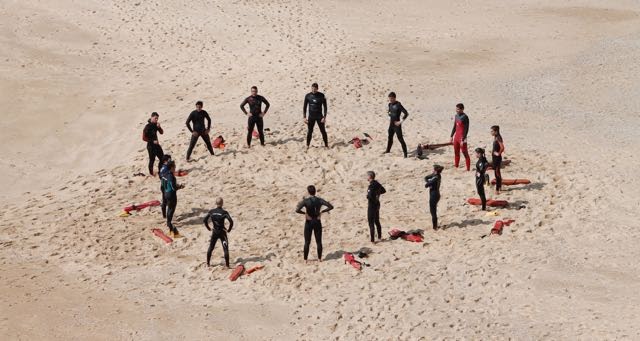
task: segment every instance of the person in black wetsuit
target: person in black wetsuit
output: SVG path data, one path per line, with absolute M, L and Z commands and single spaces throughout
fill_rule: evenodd
M 475 151 L 478 161 L 476 162 L 475 185 L 482 204 L 482 211 L 486 210 L 486 198 L 484 189 L 484 185 L 486 181 L 485 175 L 489 164 L 485 156 L 485 150 L 481 148 L 476 148 Z
M 160 186 L 162 197 L 162 202 L 161 207 L 163 218 L 166 218 L 167 201 L 164 193 L 164 189 L 163 185 L 162 178 L 168 176 L 169 171 L 170 173 L 169 167 L 169 163 L 172 159 L 171 155 L 167 154 L 166 153 L 163 157 L 162 161 L 162 165 L 159 172 L 159 177 L 161 181 L 161 186 Z
M 188 129 L 192 134 L 186 158 L 190 162 L 190 158 L 199 136 L 205 143 L 207 148 L 211 155 L 214 155 L 213 147 L 210 140 L 209 133 L 211 126 L 211 119 L 208 113 L 204 110 L 202 110 L 203 105 L 203 101 L 196 101 L 196 110 L 192 111 L 186 121 L 186 125 Z M 207 121 L 206 126 L 205 125 L 205 120 Z M 193 124 L 193 127 L 190 125 Z
M 170 161 L 168 164 L 169 172 L 165 173 L 165 175 L 162 179 L 163 192 L 167 202 L 167 214 L 166 212 L 167 225 L 169 229 L 170 235 L 175 238 L 181 237 L 176 227 L 172 224 L 172 220 L 174 215 L 177 204 L 177 190 L 184 188 L 184 185 L 178 185 L 176 178 L 174 174 L 176 166 L 174 162 Z
M 434 169 L 433 173 L 425 177 L 425 188 L 429 188 L 430 196 L 429 202 L 430 212 L 432 219 L 432 226 L 434 230 L 438 229 L 437 209 L 437 205 L 440 199 L 441 174 L 443 167 L 439 165 L 434 165 Z
M 208 212 L 208 213 L 204 218 L 204 224 L 207 229 L 212 232 L 210 243 L 207 253 L 207 266 L 210 266 L 211 255 L 214 249 L 216 242 L 220 240 L 223 248 L 226 267 L 229 268 L 229 256 L 227 232 L 231 232 L 234 225 L 234 223 L 231 217 L 227 211 L 223 209 L 223 198 L 216 198 L 216 208 Z M 213 226 L 213 230 L 208 224 L 208 219 L 211 219 Z M 229 220 L 229 227 L 225 229 L 225 220 Z
M 491 133 L 494 138 L 492 149 L 492 166 L 494 170 L 496 183 L 495 188 L 496 194 L 500 194 L 501 187 L 502 183 L 501 171 L 502 155 L 505 149 L 503 140 L 501 135 L 499 126 L 495 125 L 491 127 Z
M 402 128 L 403 123 L 409 115 L 406 109 L 402 105 L 399 101 L 396 101 L 396 94 L 393 92 L 391 92 L 388 97 L 389 101 L 388 108 L 388 114 L 390 118 L 390 122 L 388 132 L 388 140 L 387 147 L 385 153 L 390 153 L 391 148 L 393 143 L 393 137 L 395 133 L 402 147 L 403 152 L 405 159 L 407 156 L 407 149 L 406 144 L 403 137 Z M 403 115 L 401 119 L 401 114 Z
M 309 148 L 312 138 L 314 126 L 317 124 L 321 133 L 325 147 L 328 148 L 328 139 L 325 127 L 327 112 L 327 102 L 324 94 L 318 91 L 318 83 L 313 83 L 311 87 L 312 91 L 305 96 L 303 108 L 303 115 L 305 124 L 308 126 L 307 137 L 307 149 Z M 309 116 L 307 120 L 307 106 L 309 109 Z
M 317 248 L 318 261 L 322 262 L 322 231 L 321 214 L 330 211 L 334 208 L 330 203 L 319 197 L 315 196 L 316 192 L 316 187 L 312 185 L 307 187 L 307 190 L 310 196 L 299 202 L 296 208 L 296 213 L 303 214 L 306 216 L 304 231 L 304 259 L 307 263 L 312 231 L 315 237 Z M 323 210 L 321 210 L 322 206 L 327 207 Z M 305 211 L 301 210 L 305 207 Z
M 380 195 L 386 193 L 385 189 L 375 178 L 375 173 L 372 171 L 368 171 L 367 176 L 369 183 L 367 192 L 368 208 L 368 212 L 367 212 L 370 235 L 370 239 L 372 243 L 375 243 L 375 235 L 374 224 L 377 229 L 378 240 L 382 239 L 381 238 L 381 229 L 382 231 L 380 220 Z
M 162 164 L 163 154 L 163 150 L 159 143 L 157 133 L 163 134 L 163 130 L 159 122 L 159 115 L 157 112 L 153 112 L 145 127 L 143 131 L 144 138 L 147 143 L 147 149 L 149 157 L 149 162 L 148 166 L 150 176 L 154 176 L 153 169 L 156 156 L 159 162 L 158 169 L 160 170 Z
M 244 114 L 249 116 L 248 120 L 247 145 L 250 149 L 253 131 L 256 125 L 258 130 L 260 141 L 263 147 L 265 143 L 264 141 L 263 122 L 263 118 L 268 112 L 270 105 L 266 98 L 258 94 L 258 88 L 254 85 L 251 89 L 251 96 L 245 98 L 240 107 Z M 249 113 L 245 110 L 245 105 L 249 104 Z M 263 102 L 265 105 L 264 111 L 262 111 L 262 106 Z

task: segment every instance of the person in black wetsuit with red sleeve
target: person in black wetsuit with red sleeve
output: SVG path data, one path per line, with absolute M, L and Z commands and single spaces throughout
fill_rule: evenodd
M 203 221 L 204 224 L 207 229 L 212 232 L 210 243 L 207 253 L 207 266 L 210 267 L 210 259 L 216 243 L 220 239 L 223 249 L 226 267 L 229 268 L 229 254 L 227 233 L 231 231 L 234 225 L 234 223 L 231 217 L 227 211 L 223 209 L 223 198 L 216 198 L 216 208 L 208 212 Z M 208 222 L 209 218 L 212 221 L 213 229 L 209 226 Z M 225 229 L 225 220 L 229 220 L 229 226 Z
M 211 119 L 208 113 L 204 110 L 202 110 L 203 105 L 203 101 L 196 101 L 196 110 L 191 112 L 186 122 L 186 126 L 192 135 L 186 157 L 187 161 L 190 161 L 190 157 L 199 137 L 201 137 L 205 143 L 207 148 L 211 155 L 214 155 L 213 147 L 210 140 L 209 133 L 211 126 Z M 205 127 L 205 119 L 207 123 Z M 192 123 L 194 127 L 190 127 Z
M 305 263 L 307 262 L 312 233 L 314 234 L 316 242 L 317 248 L 318 261 L 322 262 L 322 231 L 321 214 L 331 211 L 333 207 L 330 203 L 319 197 L 315 196 L 316 192 L 316 187 L 312 185 L 307 187 L 307 190 L 310 196 L 299 202 L 296 208 L 296 213 L 304 214 L 306 218 L 304 229 L 304 239 L 305 241 L 303 250 Z M 322 206 L 327 207 L 323 210 L 321 210 Z M 305 207 L 305 211 L 301 210 Z
M 153 112 L 148 122 L 143 131 L 143 135 L 144 139 L 147 143 L 147 149 L 149 156 L 148 170 L 150 175 L 153 176 L 153 168 L 156 156 L 158 159 L 158 167 L 159 171 L 162 166 L 163 156 L 164 155 L 163 150 L 159 143 L 157 133 L 163 134 L 163 130 L 159 122 L 159 115 L 157 112 Z
M 318 91 L 318 83 L 313 83 L 311 87 L 312 91 L 305 96 L 303 108 L 303 113 L 304 121 L 308 127 L 306 143 L 307 141 L 307 149 L 309 148 L 312 138 L 314 126 L 317 124 L 320 130 L 323 140 L 325 148 L 328 148 L 328 139 L 325 127 L 327 112 L 327 102 L 324 94 Z M 307 120 L 307 106 L 309 109 L 309 116 Z
M 264 127 L 263 118 L 268 112 L 270 105 L 266 98 L 258 94 L 258 88 L 254 85 L 251 89 L 251 96 L 248 97 L 239 105 L 244 114 L 249 116 L 248 120 L 247 145 L 250 149 L 253 131 L 256 125 L 262 147 L 265 143 L 263 128 Z M 249 103 L 249 113 L 246 111 L 245 106 Z M 262 109 L 263 102 L 265 105 L 264 112 Z
M 401 145 L 405 159 L 407 156 L 407 147 L 403 137 L 402 128 L 403 123 L 409 115 L 406 109 L 402 105 L 399 101 L 396 101 L 396 96 L 395 92 L 391 92 L 388 96 L 389 101 L 388 108 L 388 113 L 390 120 L 388 131 L 388 140 L 387 147 L 385 153 L 390 153 L 391 148 L 393 144 L 393 136 L 396 135 Z M 401 119 L 401 114 L 403 115 Z

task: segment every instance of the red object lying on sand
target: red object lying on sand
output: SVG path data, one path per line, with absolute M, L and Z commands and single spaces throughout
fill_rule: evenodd
M 388 232 L 392 240 L 393 239 L 394 240 L 398 238 L 402 238 L 404 240 L 412 242 L 421 242 L 424 240 L 422 235 L 421 234 L 416 232 L 412 233 L 408 233 L 404 231 L 397 229 L 393 229 Z
M 516 220 L 509 219 L 507 220 L 500 220 L 496 221 L 493 228 L 492 228 L 490 233 L 493 234 L 501 235 L 503 231 L 503 227 L 506 226 L 508 226 Z
M 188 171 L 186 170 L 178 170 L 175 174 L 175 176 L 181 177 L 184 176 L 188 175 Z
M 256 266 L 255 266 L 247 270 L 246 273 L 248 275 L 254 272 L 263 268 L 264 268 L 264 265 L 258 265 Z
M 232 281 L 234 281 L 242 275 L 245 269 L 243 265 L 241 264 L 242 265 L 238 265 L 233 271 L 229 278 Z
M 512 185 L 529 184 L 531 183 L 531 181 L 527 179 L 502 179 L 502 185 L 508 186 Z M 496 180 L 492 178 L 491 182 L 492 186 L 496 184 Z
M 508 202 L 505 200 L 496 200 L 488 199 L 486 205 L 492 207 L 504 207 L 508 206 Z M 467 202 L 472 205 L 481 205 L 481 199 L 477 198 L 468 198 Z
M 137 205 L 134 204 L 126 207 L 123 210 L 128 213 L 132 211 L 138 211 L 148 207 L 157 206 L 161 205 L 160 201 L 156 200 L 155 200 Z
M 354 255 L 351 253 L 345 252 L 344 255 L 344 259 L 346 264 L 347 262 L 350 264 L 355 268 L 358 270 L 362 270 L 362 266 L 360 262 L 356 260 Z
M 223 137 L 222 136 L 218 136 L 213 142 L 212 144 L 213 148 L 224 148 L 224 145 L 225 141 Z
M 165 241 L 168 244 L 172 243 L 173 241 L 174 240 L 169 237 L 160 229 L 159 229 L 156 228 L 151 230 L 153 234 Z

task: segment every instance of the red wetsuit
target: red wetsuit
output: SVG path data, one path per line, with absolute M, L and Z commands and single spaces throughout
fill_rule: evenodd
M 471 170 L 470 169 L 470 158 L 468 152 L 467 142 L 466 141 L 469 128 L 469 120 L 468 116 L 464 113 L 460 114 L 456 114 L 453 128 L 451 134 L 453 140 L 454 154 L 454 164 L 456 168 L 459 166 L 460 156 L 460 152 L 461 150 L 465 158 L 465 162 L 467 171 Z

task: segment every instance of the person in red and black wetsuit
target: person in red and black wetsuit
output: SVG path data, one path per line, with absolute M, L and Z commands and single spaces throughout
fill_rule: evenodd
M 469 129 L 469 118 L 464 112 L 464 106 L 461 102 L 456 105 L 456 113 L 455 120 L 451 134 L 451 139 L 454 149 L 454 164 L 456 168 L 459 166 L 460 156 L 460 152 L 461 150 L 465 158 L 466 170 L 470 171 L 470 157 L 468 153 L 467 141 L 467 137 Z
M 403 137 L 402 125 L 409 115 L 406 109 L 402 105 L 399 101 L 396 101 L 396 96 L 395 92 L 390 92 L 388 96 L 389 103 L 388 106 L 388 113 L 390 120 L 388 131 L 388 140 L 387 147 L 385 153 L 390 153 L 391 148 L 393 144 L 393 136 L 396 135 L 401 145 L 405 159 L 407 156 L 407 147 Z M 402 118 L 400 117 L 402 114 Z
M 208 113 L 202 109 L 203 105 L 203 101 L 196 101 L 196 110 L 191 112 L 186 122 L 187 129 L 192 133 L 192 135 L 186 158 L 189 162 L 194 147 L 199 137 L 201 137 L 205 143 L 207 148 L 211 155 L 214 155 L 213 147 L 210 140 L 209 133 L 211 126 L 211 119 Z M 205 128 L 205 119 L 207 123 Z M 192 123 L 194 127 L 190 127 Z
M 499 126 L 495 125 L 491 127 L 491 134 L 494 138 L 492 149 L 492 166 L 494 170 L 495 174 L 496 185 L 495 190 L 496 190 L 496 194 L 500 194 L 501 187 L 502 183 L 501 171 L 500 169 L 502 161 L 502 155 L 505 149 Z
M 163 134 L 163 130 L 159 122 L 159 115 L 157 112 L 153 112 L 148 122 L 143 131 L 144 138 L 147 143 L 147 149 L 149 156 L 149 162 L 148 166 L 150 176 L 154 176 L 153 169 L 156 156 L 159 162 L 158 167 L 159 171 L 162 166 L 163 158 L 164 153 L 162 148 L 159 143 L 157 133 Z
M 265 142 L 263 128 L 263 118 L 268 112 L 270 105 L 266 98 L 258 94 L 258 88 L 254 85 L 251 89 L 251 96 L 247 97 L 239 106 L 245 115 L 249 115 L 248 122 L 247 145 L 250 149 L 253 131 L 256 125 L 258 130 L 261 145 L 264 146 Z M 245 110 L 245 105 L 249 104 L 249 113 Z M 262 111 L 262 106 L 263 102 L 265 105 L 264 111 Z

